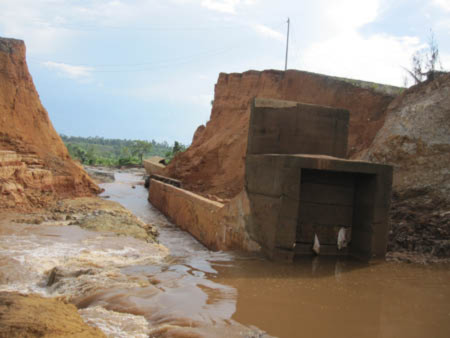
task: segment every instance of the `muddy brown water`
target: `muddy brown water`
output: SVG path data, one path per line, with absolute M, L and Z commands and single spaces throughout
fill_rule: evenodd
M 259 329 L 272 336 L 291 337 L 450 337 L 450 265 L 427 266 L 389 262 L 368 265 L 355 261 L 322 257 L 297 259 L 293 264 L 273 263 L 262 258 L 235 253 L 210 252 L 187 233 L 177 228 L 147 202 L 147 190 L 137 183 L 142 177 L 128 173 L 116 173 L 116 182 L 103 185 L 104 194 L 124 205 L 145 221 L 156 224 L 160 231 L 160 242 L 170 249 L 170 256 L 165 256 L 153 247 L 139 240 L 87 231 L 75 226 L 12 226 L 0 230 L 0 289 L 39 293 L 48 296 L 63 295 L 78 305 L 85 320 L 99 327 L 112 337 L 180 336 L 229 337 L 265 337 Z M 65 272 L 54 285 L 46 286 L 48 271 L 56 266 Z

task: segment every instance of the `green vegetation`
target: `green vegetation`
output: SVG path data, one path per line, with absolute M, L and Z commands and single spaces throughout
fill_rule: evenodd
M 159 143 L 153 140 L 151 142 L 140 140 L 106 139 L 101 137 L 79 137 L 60 135 L 68 150 L 72 158 L 79 160 L 82 164 L 105 166 L 118 166 L 141 165 L 144 158 L 151 156 L 160 156 L 166 158 L 169 162 L 177 152 L 183 151 L 187 148 L 176 140 L 172 148 L 167 142 Z
M 186 146 L 185 146 L 180 143 L 176 141 L 175 140 L 174 145 L 171 150 L 165 153 L 166 163 L 168 164 L 173 159 L 176 154 L 182 152 L 186 150 Z

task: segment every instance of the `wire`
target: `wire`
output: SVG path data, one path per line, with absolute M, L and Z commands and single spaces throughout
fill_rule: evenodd
M 142 31 L 206 31 L 219 30 L 223 29 L 228 30 L 247 28 L 251 27 L 251 24 L 247 23 L 237 23 L 224 25 L 213 23 L 210 25 L 194 25 L 160 24 L 156 24 L 144 26 L 113 25 L 92 24 L 90 25 L 76 24 L 66 24 L 60 23 L 56 24 L 40 21 L 42 20 L 31 20 L 23 25 L 33 26 L 38 25 L 46 28 L 57 29 L 59 28 L 78 31 L 103 31 L 108 29 L 117 30 Z M 279 24 L 279 20 L 262 24 L 269 27 Z M 0 20 L 6 17 L 0 15 Z
M 178 56 L 174 58 L 151 62 L 145 62 L 125 64 L 77 64 L 71 66 L 76 66 L 94 68 L 107 68 L 105 69 L 90 69 L 89 72 L 94 73 L 109 73 L 142 72 L 154 70 L 156 68 L 170 67 L 174 65 L 186 64 L 208 56 L 216 56 L 221 54 L 224 55 L 237 48 L 243 45 L 244 41 L 239 43 L 218 49 L 209 50 L 186 56 Z M 38 62 L 47 62 L 49 61 L 30 56 L 29 59 Z M 276 28 L 280 27 L 284 24 L 280 24 L 276 26 Z M 62 63 L 69 64 L 66 62 L 55 62 L 56 63 Z
M 134 67 L 158 65 L 159 63 L 155 62 L 143 62 L 139 63 L 121 64 L 70 64 L 74 66 L 79 66 L 95 68 L 122 67 Z M 162 60 L 159 61 L 160 63 L 164 63 L 173 61 L 175 62 L 187 58 L 191 58 L 208 54 L 214 53 L 218 51 L 226 50 L 228 48 L 222 48 L 218 50 L 207 50 L 207 51 L 186 56 L 178 56 L 174 58 Z M 31 56 L 27 58 L 37 62 L 47 62 L 49 61 Z M 68 63 L 64 62 L 52 61 L 58 63 Z
M 73 66 L 77 66 L 91 68 L 88 72 L 95 73 L 109 73 L 132 72 L 136 72 L 149 71 L 158 68 L 176 65 L 189 63 L 208 56 L 214 56 L 228 53 L 242 45 L 242 43 L 217 50 L 212 50 L 187 56 L 183 56 L 167 60 L 163 60 L 156 62 L 150 62 L 138 64 L 131 64 L 132 69 L 121 69 L 119 68 L 129 67 L 130 64 L 118 65 L 99 66 L 91 65 L 80 65 L 82 64 L 72 65 Z M 39 62 L 47 62 L 33 57 L 29 57 L 29 59 Z M 102 69 L 98 70 L 93 68 L 101 68 L 104 67 L 114 67 L 117 69 Z M 60 63 L 65 63 L 63 62 L 57 62 Z

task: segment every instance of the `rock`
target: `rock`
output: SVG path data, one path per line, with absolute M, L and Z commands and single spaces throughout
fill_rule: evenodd
M 94 271 L 91 269 L 84 269 L 73 271 L 65 271 L 58 267 L 54 268 L 48 272 L 48 276 L 46 286 L 49 287 L 53 285 L 59 281 L 63 278 L 72 277 L 78 277 L 82 275 L 90 274 L 94 274 Z
M 99 329 L 88 326 L 77 312 L 77 308 L 73 305 L 64 303 L 62 301 L 50 298 L 45 298 L 35 295 L 25 295 L 17 293 L 0 292 L 0 337 L 8 338 L 41 337 L 106 337 Z
M 87 166 L 84 166 L 84 168 L 89 175 L 95 182 L 99 184 L 104 183 L 110 183 L 115 181 L 115 179 L 114 172 L 112 172 L 105 168 L 99 168 Z
M 83 228 L 94 231 L 103 231 L 112 232 L 118 235 L 131 236 L 149 242 L 157 242 L 158 231 L 153 225 L 145 223 L 117 202 L 96 198 L 84 198 L 68 199 L 61 201 L 62 205 L 58 208 L 65 210 L 67 220 L 73 220 L 68 225 L 77 225 Z

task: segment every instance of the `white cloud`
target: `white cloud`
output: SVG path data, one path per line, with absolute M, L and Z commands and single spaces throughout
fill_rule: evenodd
M 450 53 L 440 53 L 440 59 L 443 70 L 450 71 Z
M 280 41 L 284 41 L 286 38 L 287 37 L 283 34 L 271 28 L 261 24 L 254 24 L 250 26 L 257 32 L 264 36 L 275 39 Z
M 95 69 L 91 67 L 71 65 L 68 64 L 48 61 L 41 63 L 46 67 L 52 70 L 56 70 L 59 75 L 67 77 L 72 79 L 79 80 L 89 80 L 92 76 L 91 72 Z
M 321 5 L 325 10 L 324 14 L 326 19 L 322 28 L 324 37 L 304 47 L 293 62 L 297 62 L 301 69 L 337 76 L 396 85 L 403 85 L 403 79 L 406 73 L 402 67 L 409 67 L 412 53 L 424 46 L 418 37 L 410 36 L 395 36 L 383 33 L 365 35 L 361 33 L 361 28 L 376 21 L 384 9 L 381 5 L 386 4 L 381 0 L 344 0 L 337 2 L 333 1 L 321 0 Z
M 237 6 L 242 5 L 251 5 L 255 4 L 258 0 L 202 0 L 200 5 L 211 10 L 213 10 L 229 14 L 236 14 L 236 10 Z
M 412 37 L 395 37 L 387 35 L 373 35 L 366 38 L 354 31 L 349 33 L 338 35 L 328 40 L 316 43 L 310 46 L 301 56 L 301 60 L 302 68 L 317 72 L 338 76 L 377 82 L 395 85 L 402 85 L 405 72 L 402 67 L 409 67 L 411 55 L 418 49 L 423 47 L 418 38 Z
M 42 12 L 45 9 L 51 13 L 60 9 L 62 4 L 51 0 L 43 0 L 38 2 L 31 0 L 16 0 L 14 1 L 0 1 L 0 30 L 3 36 L 16 38 L 25 40 L 28 50 L 33 54 L 39 54 L 50 53 L 55 50 L 55 47 L 63 45 L 73 37 L 75 33 L 53 25 L 56 23 L 62 23 L 65 19 L 59 15 L 53 15 Z
M 379 13 L 381 5 L 380 4 L 380 0 L 349 0 L 331 1 L 323 0 L 322 4 L 324 11 L 324 23 L 332 28 L 333 32 L 352 30 L 354 30 L 374 21 L 377 17 Z
M 450 12 L 450 0 L 433 0 L 433 4 L 443 10 L 446 11 Z
M 209 9 L 221 12 L 232 14 L 234 14 L 236 5 L 241 1 L 237 0 L 203 0 L 201 4 L 203 6 Z

